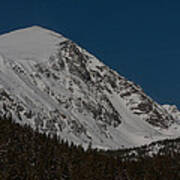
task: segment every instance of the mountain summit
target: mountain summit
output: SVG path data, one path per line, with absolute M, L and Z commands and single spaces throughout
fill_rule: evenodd
M 178 120 L 171 112 L 167 106 L 161 106 L 144 93 L 141 87 L 121 76 L 101 62 L 95 57 L 70 40 L 52 31 L 36 26 L 28 28 L 14 31 L 0 36 L 0 117 L 11 118 L 22 125 L 27 124 L 40 132 L 52 135 L 57 134 L 63 139 L 76 144 L 82 144 L 85 148 L 91 143 L 93 147 L 108 149 L 113 149 L 137 146 L 152 142 L 160 139 L 176 137 L 180 135 Z
M 66 39 L 62 36 L 52 31 L 43 28 L 38 26 L 33 26 L 33 27 L 17 30 L 0 36 L 0 52 L 10 58 L 15 59 L 35 59 L 38 61 L 40 61 L 48 59 L 52 53 L 55 53 L 56 47 L 58 43 L 65 40 Z

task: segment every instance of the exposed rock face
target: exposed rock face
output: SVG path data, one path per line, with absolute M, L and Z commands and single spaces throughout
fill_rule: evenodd
M 180 123 L 180 112 L 176 106 L 174 105 L 163 105 L 163 107 L 166 111 L 167 110 L 168 113 L 172 115 L 175 120 L 176 121 Z
M 0 116 L 9 117 L 22 124 L 28 124 L 41 132 L 60 135 L 63 138 L 85 146 L 91 142 L 94 147 L 113 148 L 126 147 L 144 144 L 163 137 L 157 130 L 157 127 L 167 129 L 174 121 L 174 116 L 161 106 L 148 97 L 139 86 L 121 76 L 109 68 L 76 44 L 60 35 L 57 35 L 53 32 L 37 27 L 27 29 L 18 31 L 12 34 L 0 37 Z M 42 44 L 43 48 L 34 48 L 33 45 L 34 45 L 47 38 L 47 43 Z M 11 47 L 11 41 L 8 37 L 14 38 L 18 42 L 16 46 Z M 32 39 L 24 43 L 24 39 L 28 35 Z M 48 53 L 46 57 L 40 57 L 44 52 Z M 6 50 L 1 40 L 5 43 L 9 51 Z M 26 50 L 26 44 L 30 42 L 32 43 L 32 47 L 28 45 Z M 55 41 L 54 48 L 48 48 L 52 46 Z M 25 44 L 21 47 L 21 41 Z M 52 45 L 48 43 L 52 41 Z M 20 55 L 24 52 L 23 56 Z

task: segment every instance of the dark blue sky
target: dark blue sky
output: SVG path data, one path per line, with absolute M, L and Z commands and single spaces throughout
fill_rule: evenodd
M 165 103 L 176 104 L 180 108 L 180 46 L 180 1 L 169 0 L 128 0 L 124 1 L 118 0 L 46 0 L 32 0 L 28 1 L 22 0 L 7 0 L 0 3 L 0 34 L 7 32 L 11 30 L 32 25 L 41 25 L 63 34 L 77 43 L 95 55 L 105 63 L 120 73 L 143 87 L 146 93 L 152 97 L 160 103 Z

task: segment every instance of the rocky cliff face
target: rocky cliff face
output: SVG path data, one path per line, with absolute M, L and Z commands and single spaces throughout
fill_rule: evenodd
M 176 122 L 180 123 L 180 112 L 176 106 L 174 105 L 166 105 L 168 104 L 161 106 L 166 110 L 167 110 L 168 113 L 171 114 Z
M 7 34 L 0 37 L 0 116 L 14 119 L 17 123 L 27 124 L 43 133 L 58 134 L 62 138 L 75 143 L 82 144 L 85 148 L 90 142 L 94 147 L 103 148 L 111 148 L 128 147 L 140 145 L 167 137 L 160 129 L 167 130 L 171 125 L 175 123 L 175 117 L 163 107 L 158 104 L 145 94 L 141 88 L 134 83 L 128 80 L 109 68 L 85 50 L 81 48 L 76 44 L 60 35 L 48 30 L 38 27 L 32 27 Z

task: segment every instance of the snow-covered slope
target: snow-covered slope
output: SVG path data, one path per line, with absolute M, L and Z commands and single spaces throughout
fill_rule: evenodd
M 93 147 L 114 149 L 122 147 L 131 147 L 140 145 L 169 137 L 166 132 L 171 127 L 176 123 L 174 118 L 169 112 L 146 95 L 140 87 L 116 73 L 79 46 L 61 35 L 40 27 L 36 26 L 19 30 L 0 36 L 0 116 L 11 118 L 21 124 L 29 124 L 32 128 L 37 129 L 41 132 L 60 135 L 61 138 L 71 141 L 77 144 L 81 144 L 86 148 L 90 142 Z M 175 132 L 171 137 L 178 136 L 180 133 Z
M 32 59 L 38 61 L 46 61 L 53 52 L 54 54 L 57 48 L 56 45 L 59 43 L 64 41 L 65 39 L 64 37 L 56 33 L 42 28 L 37 26 L 32 27 L 21 30 L 17 30 L 0 36 L 0 53 L 1 53 L 14 60 L 16 59 L 25 60 L 30 60 Z

